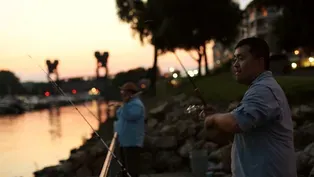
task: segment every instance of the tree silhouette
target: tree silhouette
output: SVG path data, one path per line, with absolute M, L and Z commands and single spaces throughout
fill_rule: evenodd
M 18 77 L 16 76 L 15 75 L 13 72 L 5 70 L 0 70 L 0 95 L 15 94 L 19 94 L 25 92 L 25 90 L 21 84 Z
M 143 68 L 136 68 L 134 69 L 129 70 L 126 72 L 121 72 L 117 73 L 113 79 L 112 78 L 112 82 L 115 86 L 119 87 L 123 85 L 125 83 L 130 81 L 136 83 L 137 83 L 142 79 L 143 79 L 147 78 L 149 70 L 147 70 Z
M 154 47 L 154 56 L 153 65 L 151 69 L 152 73 L 156 74 L 150 74 L 151 85 L 150 85 L 153 95 L 156 95 L 156 85 L 158 72 L 157 65 L 157 58 L 160 51 L 161 46 L 156 43 L 156 37 L 160 26 L 163 19 L 163 11 L 162 9 L 164 0 L 150 0 L 145 3 L 139 0 L 135 1 L 129 0 L 116 0 L 119 18 L 123 21 L 130 24 L 131 28 L 135 35 L 139 35 L 138 36 L 142 44 L 151 43 Z
M 196 50 L 199 55 L 198 63 L 200 64 L 203 58 L 207 63 L 207 57 L 205 48 L 208 41 L 213 40 L 222 42 L 224 44 L 231 44 L 239 32 L 237 26 L 240 21 L 240 11 L 238 5 L 229 0 L 196 0 L 192 1 L 188 0 L 149 0 L 145 3 L 141 1 L 123 0 L 116 0 L 119 18 L 123 21 L 130 24 L 131 28 L 135 35 L 138 35 L 140 40 L 143 44 L 147 42 L 152 44 L 154 47 L 154 57 L 152 71 L 156 73 L 157 71 L 157 59 L 158 55 L 168 52 L 172 52 L 177 49 Z M 151 86 L 155 93 L 155 85 L 157 78 L 156 74 L 152 74 L 151 81 Z M 206 67 L 206 71 L 208 74 L 208 67 Z
M 165 8 L 166 14 L 168 14 L 160 30 L 161 34 L 160 35 L 167 40 L 164 48 L 171 51 L 176 49 L 195 50 L 198 54 L 198 58 L 195 58 L 199 65 L 199 74 L 200 72 L 200 66 L 203 59 L 205 62 L 205 70 L 207 75 L 209 73 L 206 50 L 206 44 L 211 40 L 227 45 L 231 44 L 236 39 L 238 32 L 238 25 L 241 19 L 241 12 L 238 5 L 229 0 L 216 1 L 194 0 L 196 1 L 180 0 L 170 0 L 173 2 L 169 8 Z

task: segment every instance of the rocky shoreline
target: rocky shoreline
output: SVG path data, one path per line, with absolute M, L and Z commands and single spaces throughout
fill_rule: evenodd
M 146 129 L 145 144 L 141 155 L 142 159 L 142 173 L 154 173 L 173 172 L 189 170 L 190 163 L 189 158 L 190 152 L 197 149 L 207 149 L 209 159 L 209 170 L 214 171 L 221 176 L 230 176 L 230 156 L 232 136 L 226 135 L 227 136 L 217 138 L 214 131 L 205 133 L 203 129 L 203 122 L 198 120 L 198 112 L 186 113 L 187 106 L 195 104 L 200 104 L 200 100 L 193 97 L 188 97 L 182 94 L 169 99 L 155 108 L 148 111 L 146 122 Z M 99 176 L 103 164 L 105 159 L 107 150 L 94 134 L 91 139 L 88 140 L 80 147 L 71 151 L 69 159 L 61 161 L 59 165 L 48 167 L 34 173 L 35 177 L 74 177 Z M 314 177 L 314 105 L 301 105 L 292 108 L 293 117 L 295 129 L 295 143 L 297 160 L 297 164 L 299 177 Z M 112 129 L 110 129 L 111 134 L 104 131 L 113 121 L 107 123 L 107 125 L 102 125 L 99 129 L 100 135 L 109 143 L 112 136 Z M 226 111 L 230 110 L 238 104 L 232 102 Z M 212 107 L 212 113 L 216 112 L 217 108 Z

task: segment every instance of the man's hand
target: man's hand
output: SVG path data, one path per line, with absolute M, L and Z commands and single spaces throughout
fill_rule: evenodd
M 205 129 L 209 129 L 213 128 L 213 127 L 215 123 L 215 113 L 214 115 L 210 115 L 206 117 L 205 116 L 204 127 Z
M 123 106 L 123 103 L 111 103 L 113 104 L 109 104 L 108 107 L 108 108 L 112 108 L 117 109 Z

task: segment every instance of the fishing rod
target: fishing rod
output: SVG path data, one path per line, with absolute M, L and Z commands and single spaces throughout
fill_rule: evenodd
M 207 103 L 200 91 L 200 90 L 196 85 L 192 78 L 189 74 L 182 62 L 178 56 L 174 51 L 173 54 L 174 54 L 176 58 L 179 62 L 181 66 L 185 72 L 190 82 L 194 88 L 194 92 L 195 90 L 198 94 L 198 96 L 201 100 L 204 106 L 208 105 L 207 104 Z
M 192 78 L 189 74 L 187 70 L 183 64 L 181 60 L 178 56 L 175 51 L 171 52 L 173 53 L 175 57 L 178 61 L 181 66 L 185 72 L 188 78 L 194 89 L 194 90 L 197 94 L 197 95 L 200 99 L 202 103 L 206 108 L 207 104 L 207 103 L 205 99 L 204 98 L 204 97 L 200 91 L 200 90 L 196 85 Z M 144 23 L 145 24 L 147 25 L 155 23 L 154 22 L 154 20 L 150 19 L 149 20 L 145 20 Z M 165 41 L 168 45 L 169 43 L 169 42 L 166 38 Z
M 123 164 L 117 157 L 110 149 L 110 148 L 107 144 L 101 137 L 89 122 L 86 118 L 77 107 L 68 97 L 67 95 L 59 86 L 49 75 L 38 63 L 34 63 L 46 74 L 47 74 L 49 81 L 60 93 L 61 95 L 65 96 L 67 100 L 75 109 L 81 116 L 83 119 L 89 126 L 92 130 L 94 134 L 98 137 L 102 144 L 104 145 L 107 150 L 111 155 L 117 162 L 120 166 L 123 172 L 124 171 L 125 171 L 128 177 L 132 177 Z M 85 104 L 84 107 L 91 113 L 92 113 Z M 98 118 L 94 115 L 96 114 L 92 114 L 92 116 L 98 120 Z M 33 60 L 34 60 L 29 54 L 28 56 L 29 58 Z
M 121 168 L 122 169 L 121 172 L 126 172 L 127 176 L 130 177 L 132 176 L 130 174 L 124 166 L 123 164 L 117 157 L 114 153 L 113 147 L 115 146 L 115 142 L 117 135 L 116 133 L 115 133 L 109 148 L 109 146 L 106 143 L 97 132 L 89 122 L 86 118 L 80 111 L 74 103 L 69 99 L 67 95 L 60 87 L 48 74 L 38 63 L 36 63 L 39 68 L 46 74 L 48 75 L 49 82 L 59 91 L 61 95 L 65 96 L 67 100 L 76 110 L 81 116 L 86 123 L 87 123 L 94 133 L 100 140 L 102 144 L 103 144 L 109 153 L 108 152 L 106 160 L 104 163 L 102 171 L 101 169 L 100 177 L 105 177 L 105 176 L 108 172 L 109 167 L 112 157 L 115 159 Z M 84 104 L 84 106 L 95 119 L 99 120 L 95 114 Z M 131 96 L 133 97 L 138 96 L 143 93 L 141 91 L 133 95 Z M 180 60 L 181 59 L 177 58 L 180 62 L 180 63 L 186 72 L 188 74 L 184 66 Z M 196 85 L 195 84 L 191 78 L 190 82 L 194 84 L 192 85 L 197 89 Z M 29 54 L 28 56 L 29 58 L 33 60 L 34 60 Z M 147 136 L 146 132 L 145 134 L 144 132 L 144 136 Z M 107 107 L 113 106 L 115 105 L 110 105 Z M 194 149 L 193 147 L 191 151 Z

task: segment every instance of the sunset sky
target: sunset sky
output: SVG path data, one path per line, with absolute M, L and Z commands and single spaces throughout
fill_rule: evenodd
M 110 55 L 108 63 L 111 74 L 137 67 L 151 67 L 153 60 L 153 49 L 151 45 L 147 44 L 142 46 L 137 37 L 132 35 L 129 25 L 119 21 L 116 11 L 115 0 L 94 0 L 90 1 L 86 0 L 0 0 L 0 69 L 5 69 L 13 71 L 22 81 L 46 81 L 45 73 L 38 66 L 38 64 L 46 70 L 45 59 L 60 59 L 59 72 L 61 78 L 77 76 L 91 76 L 95 75 L 96 60 L 94 56 L 95 50 L 104 51 L 108 51 Z M 163 71 L 172 66 L 181 69 L 179 64 L 173 55 L 168 54 L 159 57 L 159 65 Z M 189 55 L 182 51 L 178 53 L 186 67 L 192 69 L 197 67 L 197 63 L 191 59 Z M 241 0 L 241 9 L 251 0 Z M 212 60 L 212 53 L 208 45 L 208 51 L 209 59 Z M 33 59 L 28 58 L 29 54 Z

